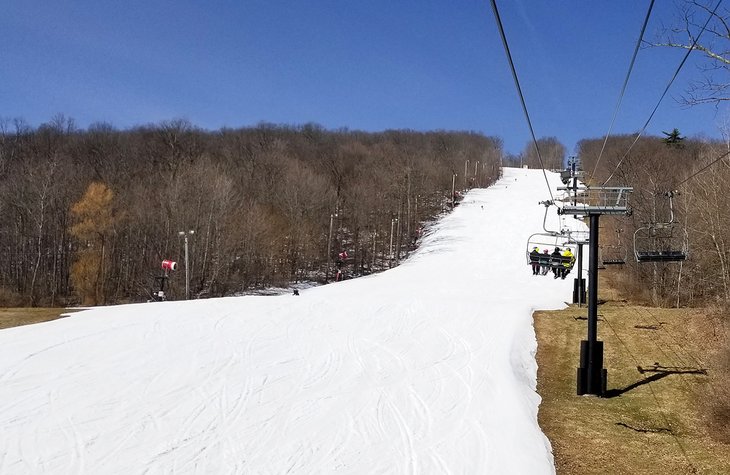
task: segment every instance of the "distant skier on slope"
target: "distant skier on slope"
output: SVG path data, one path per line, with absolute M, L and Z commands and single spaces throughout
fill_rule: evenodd
M 336 276 L 335 277 L 335 281 L 339 281 L 343 280 L 343 273 L 342 268 L 345 262 L 345 261 L 348 257 L 347 251 L 343 251 L 338 254 L 338 258 L 336 262 L 337 270 Z

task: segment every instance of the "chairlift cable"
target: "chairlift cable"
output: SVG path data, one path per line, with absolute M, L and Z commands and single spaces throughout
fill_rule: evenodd
M 698 358 L 693 355 L 681 342 L 678 337 L 671 333 L 653 313 L 646 308 L 642 308 L 641 310 L 650 316 L 657 324 L 662 333 L 666 334 L 673 342 L 685 355 L 685 357 L 689 357 L 694 363 L 698 369 L 702 369 L 703 365 Z M 682 363 L 683 365 L 688 366 L 680 353 L 674 348 L 670 347 L 670 351 L 674 354 L 678 361 Z M 664 351 L 660 349 L 661 352 L 666 354 Z
M 501 19 L 496 4 L 496 0 L 490 0 L 492 8 L 502 41 L 516 87 L 531 135 L 532 139 L 548 190 L 551 201 L 555 201 L 552 192 L 543 161 L 541 156 L 536 137 L 528 111 L 522 90 L 519 81 L 516 70 L 508 44 Z
M 637 135 L 633 142 L 623 156 L 619 161 L 614 170 L 604 182 L 603 186 L 611 179 L 618 169 L 633 147 L 637 142 L 648 126 L 649 123 L 658 109 L 659 106 L 684 65 L 690 54 L 695 48 L 702 34 L 706 29 L 710 21 L 715 15 L 716 11 L 722 2 L 722 0 L 719 0 L 715 7 L 712 11 L 699 33 L 694 39 L 692 44 L 687 51 L 661 96 L 646 122 L 637 134 Z
M 693 178 L 706 170 L 716 163 L 720 161 L 730 155 L 730 151 L 724 153 L 711 162 L 694 173 L 684 180 L 679 183 L 675 188 L 678 188 Z
M 689 466 L 694 468 L 694 465 L 690 459 L 686 450 L 676 433 L 671 429 L 672 425 L 669 420 L 661 403 L 650 381 L 646 386 L 647 386 L 651 394 L 655 404 L 659 412 L 676 444 L 679 446 L 681 452 Z M 622 344 L 630 356 L 638 367 L 641 365 L 635 355 L 631 352 L 627 344 L 620 338 L 616 329 L 612 326 L 607 317 L 603 314 L 603 319 L 613 333 L 615 338 Z M 639 316 L 638 311 L 634 310 L 632 311 Z
M 660 328 L 663 331 L 674 341 L 677 346 L 693 360 L 696 365 L 697 369 L 704 369 L 704 366 L 700 360 L 696 357 L 686 348 L 682 345 L 678 338 L 673 334 L 663 325 L 655 315 L 646 308 L 642 308 L 642 310 L 650 315 L 654 320 Z M 717 389 L 713 383 L 711 379 L 706 383 L 711 389 L 713 393 L 713 396 L 718 397 L 718 393 Z M 679 358 L 679 356 L 675 350 L 671 350 L 676 354 Z
M 679 339 L 672 334 L 666 328 L 652 312 L 644 307 L 640 310 L 650 315 L 657 324 L 661 331 L 667 334 L 681 350 L 689 356 L 695 363 L 698 371 L 703 369 L 701 362 L 680 343 Z M 668 347 L 682 365 L 687 366 L 683 359 L 675 349 L 669 344 L 665 342 L 661 343 L 654 338 L 654 343 L 659 351 L 663 354 L 667 361 L 671 359 L 668 353 L 664 350 L 663 346 Z M 692 393 L 692 388 L 685 380 L 680 372 L 680 380 L 688 391 Z M 710 379 L 708 385 L 713 393 L 713 396 L 717 397 L 718 393 L 716 388 Z M 633 311 L 636 315 L 644 320 L 638 310 L 634 307 Z M 680 443 L 678 439 L 676 442 L 684 453 L 684 448 Z M 692 464 L 685 452 L 685 457 L 688 463 Z
M 625 79 L 619 95 L 610 125 L 604 140 L 592 173 L 591 172 L 590 179 L 594 176 L 612 130 L 623 98 L 633 69 L 638 52 L 643 41 L 643 37 L 652 11 L 655 0 L 651 0 L 650 4 L 643 23 L 638 40 L 635 47 Z
M 608 325 L 614 336 L 624 348 L 632 360 L 635 362 L 636 366 L 640 366 L 640 363 L 631 351 L 629 347 L 625 341 L 621 339 L 617 331 L 611 324 L 605 314 L 601 315 L 604 322 Z M 625 398 L 618 397 L 619 402 L 621 402 L 627 413 L 630 411 L 630 407 Z M 651 442 L 648 438 L 643 438 L 649 452 L 655 448 Z

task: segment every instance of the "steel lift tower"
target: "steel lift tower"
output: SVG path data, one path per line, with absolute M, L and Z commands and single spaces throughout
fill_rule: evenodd
M 566 215 L 582 216 L 589 218 L 589 243 L 588 298 L 588 325 L 587 340 L 581 341 L 580 352 L 580 366 L 577 370 L 577 395 L 589 394 L 600 396 L 605 394 L 607 382 L 607 370 L 603 368 L 603 342 L 597 339 L 598 305 L 598 285 L 599 219 L 601 215 L 630 215 L 631 211 L 628 205 L 628 197 L 634 188 L 626 187 L 591 187 L 585 186 L 579 188 L 575 186 L 566 188 L 558 188 L 558 190 L 573 192 L 573 196 L 568 196 L 559 213 Z

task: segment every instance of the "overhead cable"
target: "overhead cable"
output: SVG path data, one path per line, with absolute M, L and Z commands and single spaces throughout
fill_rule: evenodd
M 609 128 L 605 137 L 593 170 L 590 176 L 591 180 L 593 176 L 594 176 L 612 130 L 624 95 L 627 87 L 628 82 L 632 72 L 638 52 L 643 41 L 643 37 L 652 11 L 655 0 L 651 0 L 650 4 L 643 23 L 630 63 L 623 85 L 620 92 Z
M 551 200 L 554 201 L 554 199 L 539 148 L 533 127 L 531 122 L 522 90 L 519 81 L 516 70 L 508 44 L 501 19 L 496 4 L 496 0 L 491 0 L 491 4 L 500 34 L 505 51 L 516 87 L 532 138 L 539 162 L 547 185 Z
M 730 151 L 724 153 L 711 162 L 694 173 L 684 180 L 679 183 L 676 187 L 678 188 L 684 184 L 716 163 L 720 161 L 730 155 Z
M 710 14 L 699 33 L 695 38 L 692 44 L 687 51 L 661 96 L 659 100 L 645 123 L 638 133 L 632 144 L 619 161 L 614 170 L 603 183 L 604 185 L 611 179 L 618 169 L 633 147 L 637 142 L 648 126 L 649 123 L 653 117 L 662 101 L 687 60 L 689 55 L 695 48 L 699 39 L 704 31 L 705 31 L 710 21 L 715 15 L 715 13 L 722 1 L 723 0 L 719 0 L 715 7 Z

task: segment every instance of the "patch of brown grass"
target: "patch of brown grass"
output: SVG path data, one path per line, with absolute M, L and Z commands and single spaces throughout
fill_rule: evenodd
M 707 388 L 701 402 L 713 437 L 719 442 L 730 444 L 730 377 L 718 378 L 716 383 Z M 729 313 L 727 309 L 712 311 L 708 316 L 708 322 L 705 339 L 711 342 L 708 359 L 720 375 L 730 375 L 730 340 L 727 325 Z
M 721 366 L 714 354 L 721 344 L 705 312 L 692 309 L 663 309 L 629 305 L 617 298 L 617 292 L 601 281 L 600 298 L 607 302 L 599 306 L 598 337 L 604 344 L 604 366 L 608 371 L 608 391 L 614 397 L 576 396 L 576 369 L 579 365 L 579 347 L 587 332 L 587 309 L 574 306 L 555 312 L 536 312 L 534 317 L 538 343 L 538 391 L 543 399 L 539 413 L 540 425 L 552 443 L 558 474 L 657 473 L 730 473 L 730 445 L 727 438 L 730 412 L 720 401 L 729 399 L 721 393 L 728 385 L 728 368 Z
M 74 311 L 63 308 L 0 308 L 0 329 L 43 322 L 58 319 L 64 314 Z

